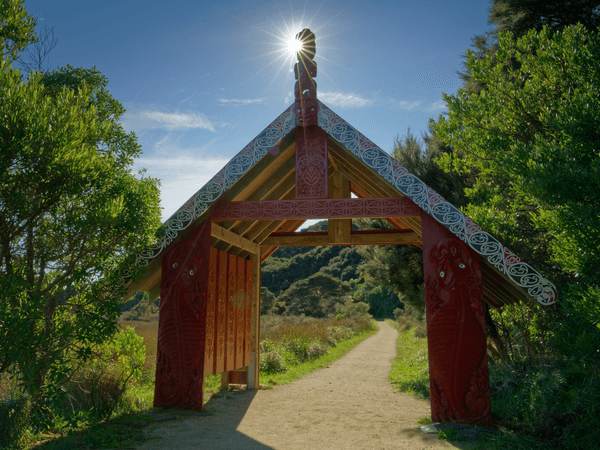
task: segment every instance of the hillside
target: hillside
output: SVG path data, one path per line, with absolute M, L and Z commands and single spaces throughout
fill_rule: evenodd
M 362 301 L 370 305 L 370 314 L 379 317 L 392 317 L 393 310 L 402 305 L 397 296 L 384 288 L 367 285 L 359 267 L 364 261 L 364 257 L 358 252 L 357 247 L 349 246 L 280 247 L 262 264 L 262 313 L 287 314 L 302 314 L 319 317 L 337 313 L 336 305 L 342 303 L 351 297 L 355 302 Z M 323 220 L 301 231 L 327 231 L 327 221 Z

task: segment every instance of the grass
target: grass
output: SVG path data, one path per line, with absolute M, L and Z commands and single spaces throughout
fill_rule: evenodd
M 399 391 L 413 395 L 420 398 L 429 398 L 429 378 L 427 344 L 427 338 L 415 337 L 415 328 L 400 327 L 395 321 L 386 319 L 387 323 L 399 330 L 397 342 L 397 354 L 388 378 L 392 385 Z M 470 448 L 492 450 L 512 449 L 517 450 L 537 450 L 552 448 L 534 438 L 502 429 L 496 434 L 482 434 L 477 437 L 477 442 L 472 444 Z M 457 429 L 447 428 L 438 432 L 438 438 L 455 442 L 464 440 L 463 435 Z M 428 424 L 432 423 L 431 419 L 425 417 L 417 420 L 419 424 Z M 494 410 L 502 405 L 492 403 Z
M 154 421 L 151 418 L 140 414 L 131 413 L 116 416 L 110 419 L 101 422 L 93 423 L 86 427 L 76 430 L 72 430 L 65 435 L 55 434 L 36 436 L 45 440 L 30 443 L 38 450 L 60 450 L 102 448 L 132 448 L 148 440 L 143 430 Z
M 429 371 L 428 362 L 427 339 L 415 337 L 415 328 L 409 328 L 411 329 L 399 332 L 396 344 L 397 353 L 392 365 L 388 378 L 393 387 L 399 391 L 408 393 L 421 398 L 429 398 Z M 399 330 L 398 323 L 387 318 L 385 322 Z

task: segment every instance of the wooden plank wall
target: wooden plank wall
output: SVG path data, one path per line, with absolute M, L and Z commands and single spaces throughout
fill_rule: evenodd
M 242 368 L 250 364 L 251 342 L 252 294 L 252 262 L 213 248 L 210 248 L 210 263 L 207 292 L 207 311 L 205 365 L 205 375 L 211 375 Z

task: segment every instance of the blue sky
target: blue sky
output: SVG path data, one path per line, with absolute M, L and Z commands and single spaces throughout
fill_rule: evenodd
M 475 35 L 486 31 L 489 2 L 482 0 L 358 1 L 172 1 L 84 1 L 36 0 L 25 2 L 30 15 L 38 18 L 38 26 L 53 27 L 59 43 L 48 58 L 51 66 L 95 67 L 109 79 L 108 91 L 128 109 L 121 122 L 125 128 L 136 133 L 144 151 L 134 168 L 145 167 L 149 175 L 160 179 L 164 221 L 173 213 L 250 141 L 293 102 L 293 60 L 285 50 L 285 40 L 307 26 L 315 33 L 317 41 L 318 98 L 384 150 L 391 151 L 395 138 L 406 134 L 409 127 L 418 135 L 427 130 L 428 119 L 445 111 L 441 92 L 455 93 L 460 83 L 456 70 L 462 70 L 462 57 Z

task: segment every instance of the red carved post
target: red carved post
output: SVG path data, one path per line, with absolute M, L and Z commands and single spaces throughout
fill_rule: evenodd
M 237 289 L 234 298 L 235 313 L 236 317 L 235 346 L 235 367 L 236 369 L 244 367 L 243 361 L 245 317 L 245 274 L 245 261 L 241 258 L 236 258 L 237 264 Z
M 327 157 L 327 133 L 315 124 L 314 126 L 298 127 L 296 135 L 296 188 L 295 195 L 297 199 L 326 199 L 328 196 Z
M 439 423 L 455 423 L 488 425 L 492 424 L 484 315 L 481 281 L 480 256 L 445 227 L 423 211 L 421 218 L 423 237 L 423 252 L 426 295 L 426 305 L 432 420 Z
M 211 220 L 205 220 L 181 242 L 163 256 L 159 318 L 154 407 L 177 407 L 183 409 L 202 409 L 203 403 L 206 312 L 206 301 L 208 286 Z

